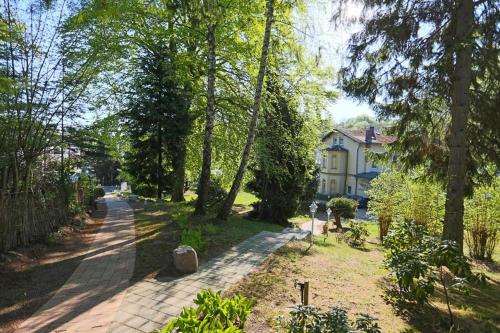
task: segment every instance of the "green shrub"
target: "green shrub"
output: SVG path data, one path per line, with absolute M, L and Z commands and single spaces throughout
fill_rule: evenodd
M 191 246 L 195 251 L 199 253 L 204 251 L 207 247 L 208 245 L 208 241 L 204 239 L 203 239 L 201 231 L 198 227 L 193 229 L 185 229 L 182 231 L 181 240 L 181 244 L 184 245 Z
M 364 246 L 364 244 L 369 233 L 364 223 L 356 221 L 351 221 L 350 224 L 350 228 L 344 235 L 344 239 L 350 246 L 355 247 L 359 247 Z
M 105 196 L 105 192 L 102 186 L 98 186 L 94 188 L 94 199 L 101 198 L 99 197 L 103 197 Z
M 187 229 L 189 226 L 189 218 L 187 214 L 181 213 L 177 213 L 172 215 L 172 219 L 177 223 L 182 230 Z
M 354 218 L 358 203 L 356 200 L 340 197 L 331 199 L 327 204 L 327 207 L 331 208 L 333 215 L 335 219 L 335 224 L 338 230 L 342 230 L 341 217 L 346 218 Z
M 381 331 L 379 326 L 371 316 L 364 314 L 357 318 L 355 322 L 350 322 L 348 318 L 346 310 L 340 307 L 332 307 L 329 311 L 321 312 L 317 307 L 298 305 L 295 309 L 290 312 L 291 319 L 286 320 L 282 317 L 278 317 L 278 329 L 287 333 L 321 332 L 322 333 L 348 333 L 353 332 L 380 333 Z
M 389 234 L 384 243 L 387 249 L 384 263 L 394 276 L 399 287 L 399 298 L 408 301 L 414 301 L 420 304 L 425 303 L 434 292 L 436 283 L 440 283 L 443 288 L 449 312 L 450 326 L 453 326 L 453 317 L 449 303 L 448 291 L 449 287 L 445 269 L 450 273 L 453 279 L 453 287 L 457 289 L 466 289 L 467 283 L 484 280 L 483 276 L 474 275 L 466 258 L 460 252 L 456 243 L 448 240 L 441 240 L 436 237 L 430 236 L 424 225 L 416 225 L 414 221 L 397 224 Z
M 470 256 L 480 260 L 491 260 L 498 241 L 498 233 L 500 226 L 500 191 L 497 190 L 497 186 L 500 186 L 500 180 L 496 180 L 497 183 L 490 187 L 481 187 L 476 189 L 473 197 L 465 201 L 464 226 L 465 224 L 465 241 L 469 249 Z
M 181 332 L 184 333 L 199 333 L 220 332 L 243 333 L 244 325 L 251 310 L 253 303 L 250 299 L 237 295 L 230 298 L 223 298 L 220 292 L 215 292 L 211 290 L 203 290 L 197 296 L 194 302 L 197 306 L 196 308 L 184 308 L 180 316 L 169 322 L 162 330 L 156 332 L 167 333 Z
M 209 182 L 208 191 L 208 195 L 206 205 L 206 210 L 211 213 L 217 212 L 221 207 L 227 195 L 227 191 L 223 187 L 221 181 L 217 178 L 211 178 Z

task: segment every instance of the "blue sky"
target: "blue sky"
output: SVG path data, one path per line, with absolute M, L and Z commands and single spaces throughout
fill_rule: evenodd
M 334 10 L 331 0 L 317 0 L 310 2 L 307 6 L 307 12 L 305 20 L 301 24 L 298 34 L 303 36 L 303 43 L 313 54 L 317 54 L 320 49 L 321 58 L 324 64 L 337 69 L 346 64 L 346 51 L 349 37 L 360 28 L 355 25 L 347 27 L 345 26 L 337 27 L 330 21 Z M 368 104 L 359 102 L 345 97 L 341 95 L 338 99 L 335 104 L 329 105 L 324 115 L 329 114 L 337 122 L 363 114 L 376 116 Z M 361 12 L 361 6 L 348 1 L 345 2 L 344 15 L 348 18 L 354 18 L 359 16 Z

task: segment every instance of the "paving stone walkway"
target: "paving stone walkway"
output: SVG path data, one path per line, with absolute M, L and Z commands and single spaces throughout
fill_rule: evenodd
M 108 209 L 105 220 L 84 258 L 73 274 L 59 291 L 29 319 L 24 322 L 16 332 L 21 333 L 39 333 L 54 332 L 61 333 L 84 332 L 100 333 L 109 332 L 115 333 L 148 332 L 162 327 L 169 319 L 180 314 L 183 307 L 192 305 L 196 294 L 203 289 L 224 290 L 257 268 L 267 257 L 292 239 L 303 239 L 308 233 L 299 229 L 287 230 L 281 233 L 262 232 L 233 247 L 223 254 L 203 264 L 197 273 L 178 278 L 169 278 L 147 279 L 130 286 L 130 280 L 133 274 L 135 259 L 135 233 L 132 209 L 125 201 L 106 195 L 105 199 Z
M 178 278 L 164 278 L 143 280 L 130 287 L 114 319 L 110 332 L 114 333 L 147 332 L 160 328 L 171 318 L 180 314 L 183 307 L 192 305 L 195 297 L 199 291 L 210 288 L 223 291 L 258 267 L 267 257 L 293 238 L 303 238 L 308 234 L 303 232 L 290 230 L 282 233 L 262 232 L 233 247 L 222 255 L 211 260 L 202 265 L 197 273 Z
M 135 234 L 133 212 L 130 206 L 125 202 L 106 195 L 107 215 L 99 231 L 81 263 L 61 289 L 43 306 L 31 317 L 24 322 L 16 332 L 22 333 L 67 332 L 91 332 L 95 333 L 108 332 L 113 318 L 119 307 L 125 295 L 125 291 L 133 274 L 135 258 Z

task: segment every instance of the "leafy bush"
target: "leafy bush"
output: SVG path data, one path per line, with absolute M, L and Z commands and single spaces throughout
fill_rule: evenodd
M 291 317 L 288 321 L 281 317 L 278 318 L 278 329 L 285 332 L 290 333 L 318 332 L 325 333 L 346 333 L 355 332 L 377 333 L 381 332 L 380 327 L 371 316 L 364 314 L 357 318 L 355 322 L 349 322 L 346 310 L 340 307 L 332 307 L 328 312 L 321 312 L 317 307 L 298 305 L 295 309 L 290 312 Z
M 219 178 L 210 178 L 208 189 L 208 195 L 206 203 L 206 210 L 211 213 L 216 212 L 220 209 L 228 193 L 224 188 Z
M 402 214 L 402 204 L 407 198 L 407 192 L 405 184 L 405 176 L 403 173 L 396 171 L 388 171 L 382 173 L 370 182 L 371 187 L 367 192 L 370 198 L 368 205 L 368 209 L 369 213 L 373 214 L 377 217 L 379 225 L 379 238 L 382 244 L 387 234 L 392 221 L 397 220 Z
M 344 239 L 350 246 L 355 247 L 359 247 L 363 246 L 369 233 L 364 223 L 357 221 L 351 221 L 350 224 L 350 228 L 344 235 Z
M 105 196 L 105 192 L 102 186 L 98 186 L 94 188 L 94 198 L 104 197 Z
M 210 290 L 202 290 L 194 301 L 197 306 L 196 308 L 184 308 L 180 316 L 169 322 L 162 330 L 156 332 L 167 333 L 199 333 L 220 332 L 243 333 L 244 325 L 251 310 L 253 303 L 250 299 L 237 295 L 230 298 L 222 298 L 221 293 Z
M 346 218 L 354 218 L 358 203 L 356 200 L 340 197 L 331 199 L 327 204 L 327 207 L 331 208 L 333 215 L 335 219 L 335 224 L 338 230 L 342 230 L 341 217 Z
M 393 222 L 405 220 L 408 221 L 413 220 L 416 224 L 425 225 L 428 230 L 434 235 L 440 234 L 442 230 L 442 221 L 444 217 L 445 193 L 439 184 L 431 181 L 416 180 L 401 172 L 392 170 L 384 172 L 381 174 L 370 183 L 371 187 L 367 192 L 370 198 L 368 205 L 368 211 L 377 217 L 379 224 L 379 237 L 382 243 Z M 422 175 L 417 172 L 415 176 L 418 177 Z
M 467 283 L 477 281 L 478 277 L 473 274 L 467 260 L 460 252 L 456 243 L 452 241 L 444 240 L 431 236 L 423 225 L 418 225 L 413 222 L 406 222 L 398 225 L 391 231 L 385 241 L 385 245 L 387 249 L 386 256 L 384 263 L 394 276 L 399 287 L 399 296 L 405 301 L 415 301 L 419 304 L 425 303 L 434 292 L 436 283 L 440 283 L 444 291 L 450 318 L 450 326 L 453 326 L 453 316 L 449 307 L 448 288 L 448 282 L 445 277 L 446 270 L 452 275 L 454 284 L 452 286 L 459 289 L 465 288 Z
M 177 223 L 182 230 L 187 229 L 189 226 L 189 218 L 187 214 L 179 213 L 177 213 L 172 215 L 172 219 Z
M 471 257 L 482 260 L 491 260 L 493 254 L 498 240 L 498 231 L 500 227 L 500 191 L 496 190 L 496 186 L 491 187 L 482 187 L 476 190 L 473 197 L 465 201 L 465 212 L 464 216 L 465 232 L 465 240 L 468 247 Z
M 203 239 L 201 231 L 198 227 L 193 229 L 185 229 L 182 231 L 181 240 L 181 244 L 184 245 L 191 246 L 197 253 L 202 252 L 206 249 L 208 245 L 208 241 L 204 239 Z

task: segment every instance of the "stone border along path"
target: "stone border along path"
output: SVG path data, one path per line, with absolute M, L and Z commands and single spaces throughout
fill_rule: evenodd
M 37 333 L 54 332 L 61 333 L 84 332 L 100 333 L 109 332 L 123 333 L 136 332 L 148 332 L 163 327 L 168 320 L 180 314 L 184 306 L 190 306 L 198 292 L 204 289 L 224 290 L 254 270 L 271 254 L 291 240 L 304 238 L 310 233 L 295 229 L 285 229 L 282 233 L 262 232 L 234 246 L 226 252 L 202 265 L 197 273 L 177 278 L 161 278 L 143 280 L 129 287 L 129 282 L 133 275 L 135 260 L 135 233 L 133 211 L 129 205 L 120 199 L 106 195 L 105 200 L 107 207 L 107 215 L 99 231 L 81 263 L 66 282 L 50 300 L 20 326 L 16 332 L 21 333 Z
M 21 324 L 17 332 L 21 333 L 64 332 L 86 332 L 99 333 L 108 331 L 114 315 L 118 309 L 125 295 L 125 290 L 129 285 L 129 281 L 133 274 L 135 261 L 135 234 L 133 210 L 127 203 L 119 199 L 106 195 L 105 200 L 107 207 L 107 215 L 99 231 L 96 235 L 84 258 L 68 280 L 47 303 L 43 306 L 31 317 Z
M 137 283 L 130 287 L 122 303 L 111 327 L 110 333 L 149 332 L 163 327 L 168 320 L 180 314 L 183 307 L 194 305 L 193 301 L 199 291 L 210 288 L 223 291 L 255 269 L 271 254 L 293 239 L 303 239 L 310 233 L 297 230 L 286 229 L 283 233 L 261 232 L 233 247 L 221 255 L 203 264 L 197 273 L 187 275 L 177 279 L 169 278 L 148 279 Z

